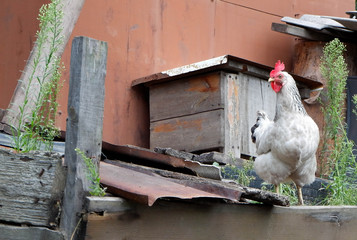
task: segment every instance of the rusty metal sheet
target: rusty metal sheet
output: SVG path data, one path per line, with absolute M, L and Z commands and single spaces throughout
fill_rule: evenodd
M 152 206 L 157 199 L 162 198 L 196 199 L 197 198 L 213 198 L 229 200 L 235 202 L 239 201 L 241 193 L 239 190 L 230 189 L 226 189 L 222 187 L 213 186 L 209 186 L 209 191 L 201 190 L 207 188 L 203 182 L 192 183 L 190 184 L 186 181 L 170 180 L 170 178 L 166 178 L 159 175 L 152 171 L 144 171 L 136 170 L 134 166 L 130 168 L 111 164 L 104 162 L 100 162 L 100 171 L 101 183 L 106 187 L 108 192 L 134 201 Z
M 138 164 L 142 164 L 148 166 L 155 164 L 159 164 L 159 166 L 154 166 L 157 167 L 164 166 L 177 168 L 177 170 L 182 169 L 188 170 L 193 174 L 197 176 L 209 178 L 218 180 L 222 180 L 221 179 L 220 169 L 214 166 L 210 165 L 202 164 L 196 161 L 192 161 L 163 154 L 157 153 L 148 149 L 140 148 L 135 146 L 127 145 L 114 145 L 107 143 L 103 143 L 103 148 L 112 152 L 113 156 L 110 156 L 114 159 L 116 159 L 112 157 L 124 156 L 128 157 L 134 162 Z M 126 159 L 119 159 L 124 161 Z

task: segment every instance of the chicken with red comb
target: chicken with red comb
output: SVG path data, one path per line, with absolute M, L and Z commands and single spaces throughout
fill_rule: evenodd
M 291 75 L 284 71 L 285 67 L 283 63 L 279 61 L 275 64 L 275 68 L 271 71 L 269 81 L 273 90 L 277 93 L 276 110 L 274 120 L 270 120 L 264 111 L 258 111 L 256 124 L 251 129 L 253 142 L 255 142 L 257 156 L 254 163 L 254 167 L 257 174 L 264 180 L 275 185 L 277 193 L 279 191 L 279 184 L 288 181 L 293 181 L 297 189 L 299 204 L 303 205 L 302 187 L 313 182 L 315 178 L 316 164 L 316 153 L 320 139 L 318 127 L 314 121 L 307 113 L 301 101 L 300 95 L 294 79 Z

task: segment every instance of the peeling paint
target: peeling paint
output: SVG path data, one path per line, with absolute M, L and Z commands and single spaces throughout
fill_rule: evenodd
M 161 74 L 166 74 L 171 77 L 190 72 L 195 71 L 206 68 L 216 66 L 227 63 L 228 62 L 228 58 L 227 55 L 223 55 L 225 56 L 222 56 L 203 61 L 196 63 L 191 64 L 176 68 L 161 72 L 163 73 Z

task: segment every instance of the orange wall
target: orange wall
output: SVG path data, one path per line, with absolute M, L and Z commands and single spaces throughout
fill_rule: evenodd
M 24 68 L 30 52 L 36 39 L 35 34 L 38 28 L 39 23 L 37 19 L 39 9 L 42 4 L 49 2 L 49 0 L 0 0 L 0 79 L 0 108 L 5 109 L 7 108 L 18 80 L 21 76 L 21 72 Z
M 108 59 L 104 119 L 104 140 L 116 144 L 131 144 L 148 147 L 149 133 L 147 96 L 143 90 L 133 90 L 130 86 L 134 79 L 172 68 L 226 54 L 230 54 L 268 65 L 273 65 L 277 59 L 283 60 L 290 71 L 293 55 L 294 37 L 274 32 L 270 30 L 272 22 L 279 22 L 282 16 L 297 16 L 305 13 L 326 15 L 347 16 L 343 12 L 354 9 L 355 0 L 342 1 L 328 0 L 290 0 L 286 1 L 276 0 L 263 1 L 253 0 L 100 0 L 86 0 L 80 16 L 63 55 L 63 60 L 67 69 L 64 75 L 65 83 L 59 99 L 61 105 L 57 120 L 61 129 L 65 129 L 66 107 L 69 79 L 69 70 L 71 42 L 74 36 L 83 35 L 108 42 Z M 16 74 L 11 74 L 11 85 L 7 91 L 11 92 L 17 80 Z M 25 52 L 30 51 L 22 43 L 12 49 L 14 53 L 18 47 Z M 10 67 L 7 71 L 17 72 L 22 69 L 22 65 Z M 22 7 L 21 3 L 30 1 L 18 1 L 5 0 Z M 0 108 L 6 108 L 7 104 L 2 98 Z

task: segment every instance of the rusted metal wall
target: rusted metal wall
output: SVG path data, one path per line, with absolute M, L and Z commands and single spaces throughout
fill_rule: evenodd
M 66 81 L 59 97 L 60 107 L 57 118 L 59 128 L 65 129 L 71 41 L 74 36 L 83 35 L 108 42 L 108 57 L 104 119 L 104 140 L 116 144 L 133 144 L 145 147 L 149 146 L 149 133 L 148 98 L 143 89 L 132 89 L 130 85 L 134 79 L 172 68 L 227 54 L 233 55 L 260 63 L 272 66 L 278 58 L 287 64 L 287 70 L 291 70 L 293 52 L 295 41 L 294 37 L 271 31 L 271 22 L 279 22 L 282 16 L 296 16 L 307 13 L 324 15 L 345 16 L 345 11 L 354 9 L 355 1 L 313 0 L 288 1 L 274 0 L 265 1 L 231 0 L 103 0 L 87 0 L 63 56 L 64 63 L 67 67 L 64 77 Z M 24 31 L 24 25 L 14 23 L 18 21 L 34 23 L 38 7 L 43 1 L 35 0 L 19 1 L 7 0 L 0 3 L 9 5 L 7 11 L 1 6 L 1 34 L 11 34 L 0 45 L 8 49 L 7 54 L 0 54 L 1 73 L 7 71 L 8 77 L 0 75 L 1 81 L 0 108 L 6 108 L 11 97 L 9 93 L 13 91 L 30 49 L 29 44 L 33 44 L 33 34 L 22 35 L 18 32 Z M 15 12 L 18 17 L 6 21 L 7 12 Z M 31 6 L 31 14 L 23 15 L 17 13 Z M 12 60 L 18 64 L 4 67 L 4 62 Z M 16 28 L 14 33 L 7 31 L 8 27 Z M 13 44 L 19 37 L 24 42 Z M 23 52 L 22 57 L 16 56 L 16 52 Z
M 39 23 L 37 19 L 38 11 L 42 4 L 49 2 L 49 0 L 28 0 L 24 1 L 20 0 L 1 0 L 0 3 L 0 78 L 0 108 L 5 109 L 7 108 L 18 80 L 29 56 L 31 50 L 36 39 L 35 34 Z

